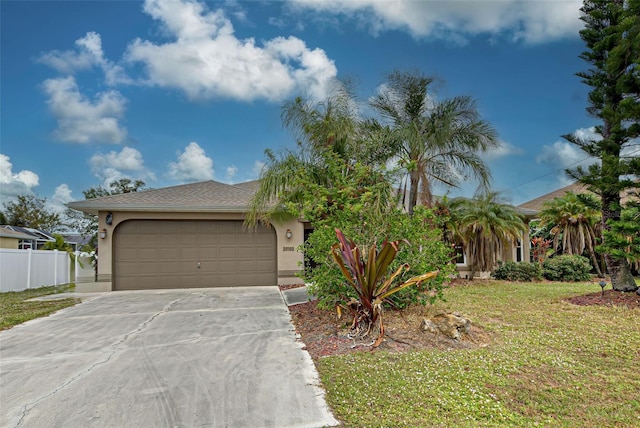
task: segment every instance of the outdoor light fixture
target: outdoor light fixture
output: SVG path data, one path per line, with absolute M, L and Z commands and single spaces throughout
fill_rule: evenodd
M 287 239 L 291 239 L 292 237 L 292 233 L 291 229 L 287 229 L 286 232 L 286 237 Z
M 107 230 L 103 228 L 99 233 L 101 239 L 105 239 L 107 235 Z
M 605 288 L 607 284 L 605 281 L 601 281 L 597 284 L 599 284 L 602 290 L 602 296 L 604 296 L 604 288 Z

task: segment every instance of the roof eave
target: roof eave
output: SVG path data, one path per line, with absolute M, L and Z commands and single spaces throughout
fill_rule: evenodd
M 66 206 L 73 209 L 96 215 L 101 211 L 132 212 L 194 212 L 217 213 L 246 213 L 250 207 L 240 206 L 184 206 L 162 205 L 119 205 L 109 206 L 88 204 L 76 203 L 68 203 Z

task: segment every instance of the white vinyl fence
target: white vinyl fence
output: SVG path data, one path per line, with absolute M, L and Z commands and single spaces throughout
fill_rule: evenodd
M 71 282 L 70 277 L 70 257 L 66 252 L 55 250 L 30 250 L 0 249 L 0 292 L 17 291 L 49 285 L 57 285 Z

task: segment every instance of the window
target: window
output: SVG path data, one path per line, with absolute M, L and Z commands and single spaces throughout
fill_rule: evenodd
M 517 240 L 516 247 L 516 262 L 522 262 L 523 260 L 523 253 L 522 242 L 521 240 Z
M 454 245 L 455 259 L 455 263 L 459 265 L 466 265 L 466 255 L 464 250 L 463 245 L 458 243 Z

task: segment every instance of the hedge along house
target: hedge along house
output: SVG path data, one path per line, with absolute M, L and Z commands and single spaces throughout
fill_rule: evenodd
M 304 241 L 304 223 L 296 219 L 282 223 L 260 224 L 253 228 L 244 227 L 244 220 L 252 197 L 260 183 L 256 181 L 232 185 L 209 181 L 110 196 L 69 203 L 68 207 L 98 216 L 98 263 L 97 282 L 92 278 L 78 278 L 77 291 L 102 291 L 144 289 L 250 286 L 271 286 L 296 283 L 301 281 L 294 275 L 303 268 L 303 253 L 297 250 Z

